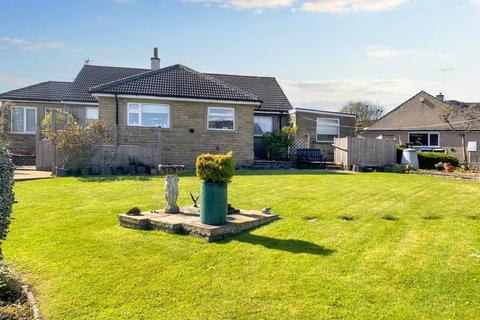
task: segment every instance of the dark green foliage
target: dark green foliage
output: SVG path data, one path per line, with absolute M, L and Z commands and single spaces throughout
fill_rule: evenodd
M 440 162 L 445 163 L 450 163 L 452 166 L 457 167 L 459 166 L 459 160 L 453 156 L 442 153 L 428 152 L 418 152 L 419 165 L 421 169 L 436 169 L 435 165 Z
M 128 210 L 127 215 L 134 216 L 139 216 L 141 215 L 141 211 L 138 207 L 134 207 Z
M 459 160 L 455 157 L 444 153 L 430 152 L 417 152 L 419 163 L 420 169 L 436 169 L 435 165 L 440 162 L 445 163 L 450 163 L 452 166 L 457 167 L 459 166 Z M 403 147 L 397 147 L 397 163 L 401 163 L 402 154 L 404 149 Z
M 265 149 L 266 154 L 268 159 L 273 160 L 285 160 L 289 158 L 289 152 L 288 154 L 289 147 L 293 144 L 295 137 L 296 129 L 292 127 L 285 127 L 280 131 L 275 131 L 265 134 L 262 138 L 262 143 Z
M 215 154 L 203 154 L 197 157 L 196 164 L 196 173 L 199 178 L 209 183 L 225 183 L 230 182 L 235 172 L 235 164 L 233 160 L 233 154 L 234 153 L 230 152 L 224 155 L 222 154 L 213 155 Z
M 12 157 L 9 149 L 7 145 L 1 142 L 0 143 L 0 244 L 6 237 L 8 230 L 10 222 L 10 218 L 14 201 L 13 184 L 14 186 L 14 166 L 12 161 Z M 1 250 L 0 246 L 0 258 L 2 257 Z

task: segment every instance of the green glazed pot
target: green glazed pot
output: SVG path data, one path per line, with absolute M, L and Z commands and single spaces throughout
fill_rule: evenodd
M 211 225 L 221 225 L 226 224 L 227 210 L 228 203 L 227 200 L 227 183 L 208 183 L 203 180 L 201 186 L 200 219 L 201 223 Z

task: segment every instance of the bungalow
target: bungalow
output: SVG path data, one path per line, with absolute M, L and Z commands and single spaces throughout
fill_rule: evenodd
M 455 156 L 460 159 L 463 159 L 461 137 L 452 131 L 449 126 L 440 120 L 441 106 L 447 103 L 455 106 L 459 108 L 464 108 L 478 103 L 468 103 L 451 100 L 444 100 L 444 96 L 440 94 L 434 97 L 423 90 L 388 113 L 374 124 L 364 129 L 362 136 L 382 139 L 396 139 L 399 143 L 404 144 L 408 143 L 420 150 L 425 151 L 444 152 Z M 467 134 L 466 139 L 470 146 L 470 150 L 469 155 L 474 162 L 479 161 L 480 154 L 477 150 L 476 146 L 480 139 L 480 124 L 477 120 L 471 123 L 471 132 Z M 465 119 L 458 118 L 455 122 L 457 127 L 463 123 L 465 126 Z
M 289 123 L 289 111 L 293 108 L 274 77 L 265 77 L 202 73 L 178 64 L 161 69 L 156 47 L 150 69 L 98 66 L 85 64 L 73 82 L 49 81 L 0 94 L 0 101 L 11 103 L 11 123 L 7 134 L 14 152 L 36 153 L 36 136 L 39 124 L 45 115 L 55 109 L 61 109 L 73 114 L 80 124 L 87 124 L 100 118 L 115 129 L 115 145 L 160 145 L 163 163 L 182 163 L 192 167 L 198 154 L 206 152 L 225 152 L 233 149 L 238 164 L 251 164 L 255 157 L 262 157 L 260 136 Z

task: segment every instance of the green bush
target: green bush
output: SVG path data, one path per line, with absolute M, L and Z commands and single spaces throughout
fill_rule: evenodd
M 14 167 L 11 154 L 8 145 L 0 141 L 0 244 L 5 239 L 8 232 L 8 228 L 10 223 L 10 218 L 14 201 L 13 184 L 14 186 Z M 0 259 L 2 256 L 2 251 L 0 246 Z
M 285 160 L 289 158 L 288 150 L 295 140 L 296 128 L 289 126 L 285 126 L 287 127 L 283 127 L 281 131 L 275 131 L 267 133 L 262 136 L 262 143 L 265 149 L 266 155 L 269 160 Z
M 459 160 L 455 157 L 444 153 L 430 152 L 417 152 L 419 163 L 419 167 L 422 169 L 436 169 L 435 165 L 440 162 L 445 163 L 449 163 L 455 167 L 459 167 Z M 404 148 L 397 146 L 397 163 L 401 163 L 402 155 Z
M 445 163 L 450 163 L 452 166 L 457 167 L 459 166 L 459 161 L 456 157 L 442 153 L 428 152 L 420 152 L 416 153 L 418 154 L 419 165 L 421 169 L 436 169 L 435 165 L 440 162 Z
M 233 154 L 234 153 L 230 152 L 224 155 L 222 154 L 203 154 L 197 157 L 196 164 L 196 173 L 198 177 L 206 182 L 211 183 L 225 183 L 229 182 L 234 175 L 235 169 L 235 165 L 233 159 Z

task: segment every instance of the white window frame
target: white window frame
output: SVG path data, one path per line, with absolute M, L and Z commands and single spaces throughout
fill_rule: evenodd
M 315 121 L 316 129 L 316 133 L 315 138 L 317 143 L 333 143 L 333 141 L 330 141 L 318 140 L 318 134 L 319 136 L 318 127 L 318 121 L 321 120 L 335 120 L 337 124 L 338 125 L 331 125 L 332 127 L 336 127 L 337 129 L 337 138 L 341 137 L 340 136 L 340 119 L 338 118 L 316 118 L 316 123 Z
M 440 139 L 440 134 L 439 132 L 431 131 L 411 131 L 413 132 L 408 132 L 408 143 L 410 143 L 410 135 L 413 134 L 427 134 L 428 136 L 428 145 L 424 145 L 420 146 L 416 145 L 412 145 L 412 147 L 422 148 L 423 147 L 439 147 L 441 146 Z M 430 135 L 432 134 L 436 134 L 438 137 L 438 144 L 436 145 L 431 145 L 430 140 Z
M 235 108 L 227 107 L 221 107 L 209 106 L 207 109 L 206 125 L 207 129 L 207 130 L 214 131 L 225 131 L 230 132 L 235 131 L 236 125 L 236 115 Z M 233 111 L 233 128 L 231 129 L 210 128 L 209 125 L 209 118 L 210 110 L 212 109 L 218 109 L 229 110 Z
M 16 105 L 11 107 L 11 117 L 10 126 L 11 126 L 10 130 L 12 134 L 36 134 L 37 122 L 37 107 L 18 106 Z M 15 109 L 16 108 L 25 110 L 23 112 L 23 131 L 19 132 L 17 131 L 13 131 L 13 115 L 14 117 L 13 109 Z M 34 117 L 35 121 L 34 126 L 34 130 L 32 131 L 27 131 L 27 114 L 26 110 L 33 110 L 35 111 L 35 115 Z
M 94 120 L 91 122 L 94 122 L 98 120 L 99 120 L 99 107 L 85 107 L 85 123 L 88 123 L 89 120 Z M 95 110 L 97 113 L 97 118 L 93 119 L 95 118 L 89 118 L 87 117 L 88 113 L 88 110 Z
M 271 120 L 272 124 L 272 131 L 269 132 L 273 132 L 274 124 L 274 120 L 273 116 L 264 116 L 254 115 L 254 129 L 255 127 L 255 118 L 269 118 Z M 263 136 L 261 134 L 259 135 L 260 134 L 255 134 L 255 128 L 254 130 L 254 135 L 255 137 L 259 137 Z
M 169 104 L 146 103 L 130 102 L 128 103 L 127 104 L 127 111 L 126 122 L 127 126 L 134 127 L 156 128 L 168 129 L 171 128 L 171 108 Z M 142 119 L 143 111 L 143 106 L 147 106 L 146 105 L 158 106 L 167 107 L 168 109 L 168 127 L 162 127 L 144 126 L 143 123 L 143 117 Z M 129 121 L 129 115 L 132 114 L 138 114 L 139 122 L 139 124 L 130 124 Z M 140 110 L 136 111 L 130 111 L 130 105 L 138 105 Z

